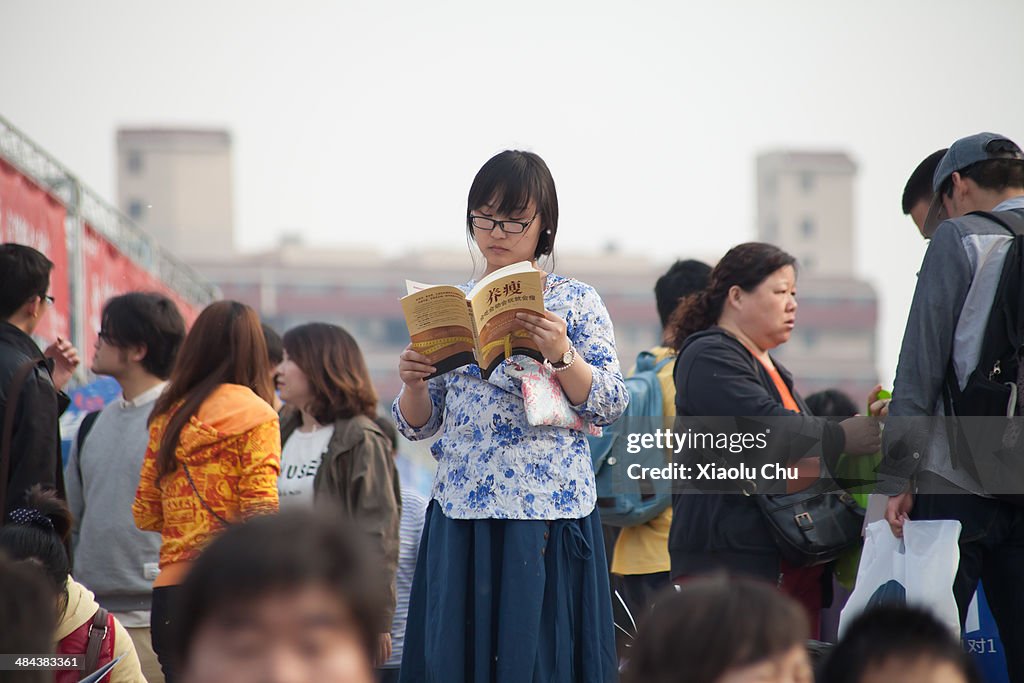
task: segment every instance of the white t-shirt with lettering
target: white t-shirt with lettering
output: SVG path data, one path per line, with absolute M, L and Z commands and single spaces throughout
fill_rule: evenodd
M 281 463 L 281 471 L 278 482 L 279 504 L 281 510 L 312 507 L 314 498 L 314 479 L 334 431 L 334 425 L 328 425 L 311 432 L 294 431 L 288 438 L 282 450 Z

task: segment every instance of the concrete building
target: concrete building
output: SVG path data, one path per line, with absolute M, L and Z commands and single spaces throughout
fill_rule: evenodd
M 227 255 L 234 252 L 233 182 L 230 134 L 222 130 L 160 129 L 120 129 L 117 134 L 118 207 L 175 255 L 187 259 L 213 254 Z
M 823 275 L 833 278 L 852 277 L 854 273 L 854 244 L 853 187 L 857 167 L 845 153 L 820 153 L 783 151 L 760 155 L 757 160 L 757 207 L 759 239 L 781 246 L 799 259 L 801 272 L 808 275 Z
M 856 165 L 844 152 L 774 151 L 757 157 L 757 231 L 759 240 L 776 244 L 798 258 L 799 269 L 797 325 L 789 342 L 774 353 L 794 374 L 799 388 L 805 395 L 826 388 L 842 388 L 860 405 L 878 378 L 876 333 L 878 310 L 877 296 L 871 284 L 855 277 L 854 217 L 853 212 Z

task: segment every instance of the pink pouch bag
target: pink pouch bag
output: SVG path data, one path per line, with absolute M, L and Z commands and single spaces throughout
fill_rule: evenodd
M 531 358 L 509 359 L 505 373 L 520 382 L 528 423 L 532 426 L 548 426 L 566 428 L 582 432 L 591 436 L 602 436 L 602 429 L 585 420 L 573 409 L 560 384 L 550 369 Z

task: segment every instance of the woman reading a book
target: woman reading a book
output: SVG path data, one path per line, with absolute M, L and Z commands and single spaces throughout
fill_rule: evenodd
M 544 314 L 516 312 L 520 334 L 537 353 L 514 354 L 483 377 L 479 364 L 463 365 L 440 375 L 429 357 L 409 347 L 400 355 L 399 370 L 404 387 L 392 410 L 403 435 L 417 441 L 441 433 L 431 449 L 438 463 L 411 595 L 401 681 L 423 681 L 520 683 L 526 681 L 613 681 L 617 674 L 610 592 L 589 448 L 582 429 L 528 419 L 522 384 L 545 381 L 587 426 L 608 425 L 623 413 L 628 399 L 616 356 L 612 326 L 605 306 L 592 286 L 550 273 L 542 281 Z M 557 230 L 558 208 L 554 183 L 545 162 L 535 154 L 508 150 L 487 161 L 475 178 L 468 196 L 467 232 L 486 260 L 485 277 L 506 266 L 551 255 Z M 469 293 L 478 282 L 472 281 L 459 288 Z M 544 365 L 528 356 L 544 358 Z

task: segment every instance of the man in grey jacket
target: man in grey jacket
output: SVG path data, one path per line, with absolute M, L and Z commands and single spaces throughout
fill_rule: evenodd
M 150 642 L 151 585 L 157 574 L 161 534 L 137 530 L 131 510 L 149 437 L 147 422 L 154 403 L 162 392 L 185 334 L 185 324 L 175 304 L 162 294 L 130 293 L 110 299 L 103 308 L 102 325 L 95 347 L 92 369 L 96 374 L 111 376 L 122 386 L 122 398 L 106 406 L 97 416 L 86 434 L 73 443 L 65 474 L 68 502 L 73 514 L 74 572 L 77 580 L 95 593 L 97 601 L 122 622 L 134 642 L 146 679 L 151 683 L 164 681 Z
M 1013 237 L 1004 227 L 984 217 L 970 214 L 976 211 L 998 212 L 1012 211 L 1024 217 L 1024 151 L 1002 135 L 983 133 L 957 140 L 943 156 L 934 173 L 932 186 L 935 196 L 921 233 L 932 237 L 920 271 L 901 350 L 885 439 L 885 459 L 879 491 L 890 495 L 885 517 L 898 537 L 907 519 L 958 519 L 962 524 L 960 565 L 953 585 L 962 623 L 978 582 L 981 578 L 1005 648 L 1011 680 L 1024 680 L 1024 547 L 1024 508 L 988 495 L 975 470 L 952 456 L 943 420 L 926 420 L 927 416 L 946 416 L 943 390 L 950 367 L 961 389 L 977 366 L 989 314 Z

